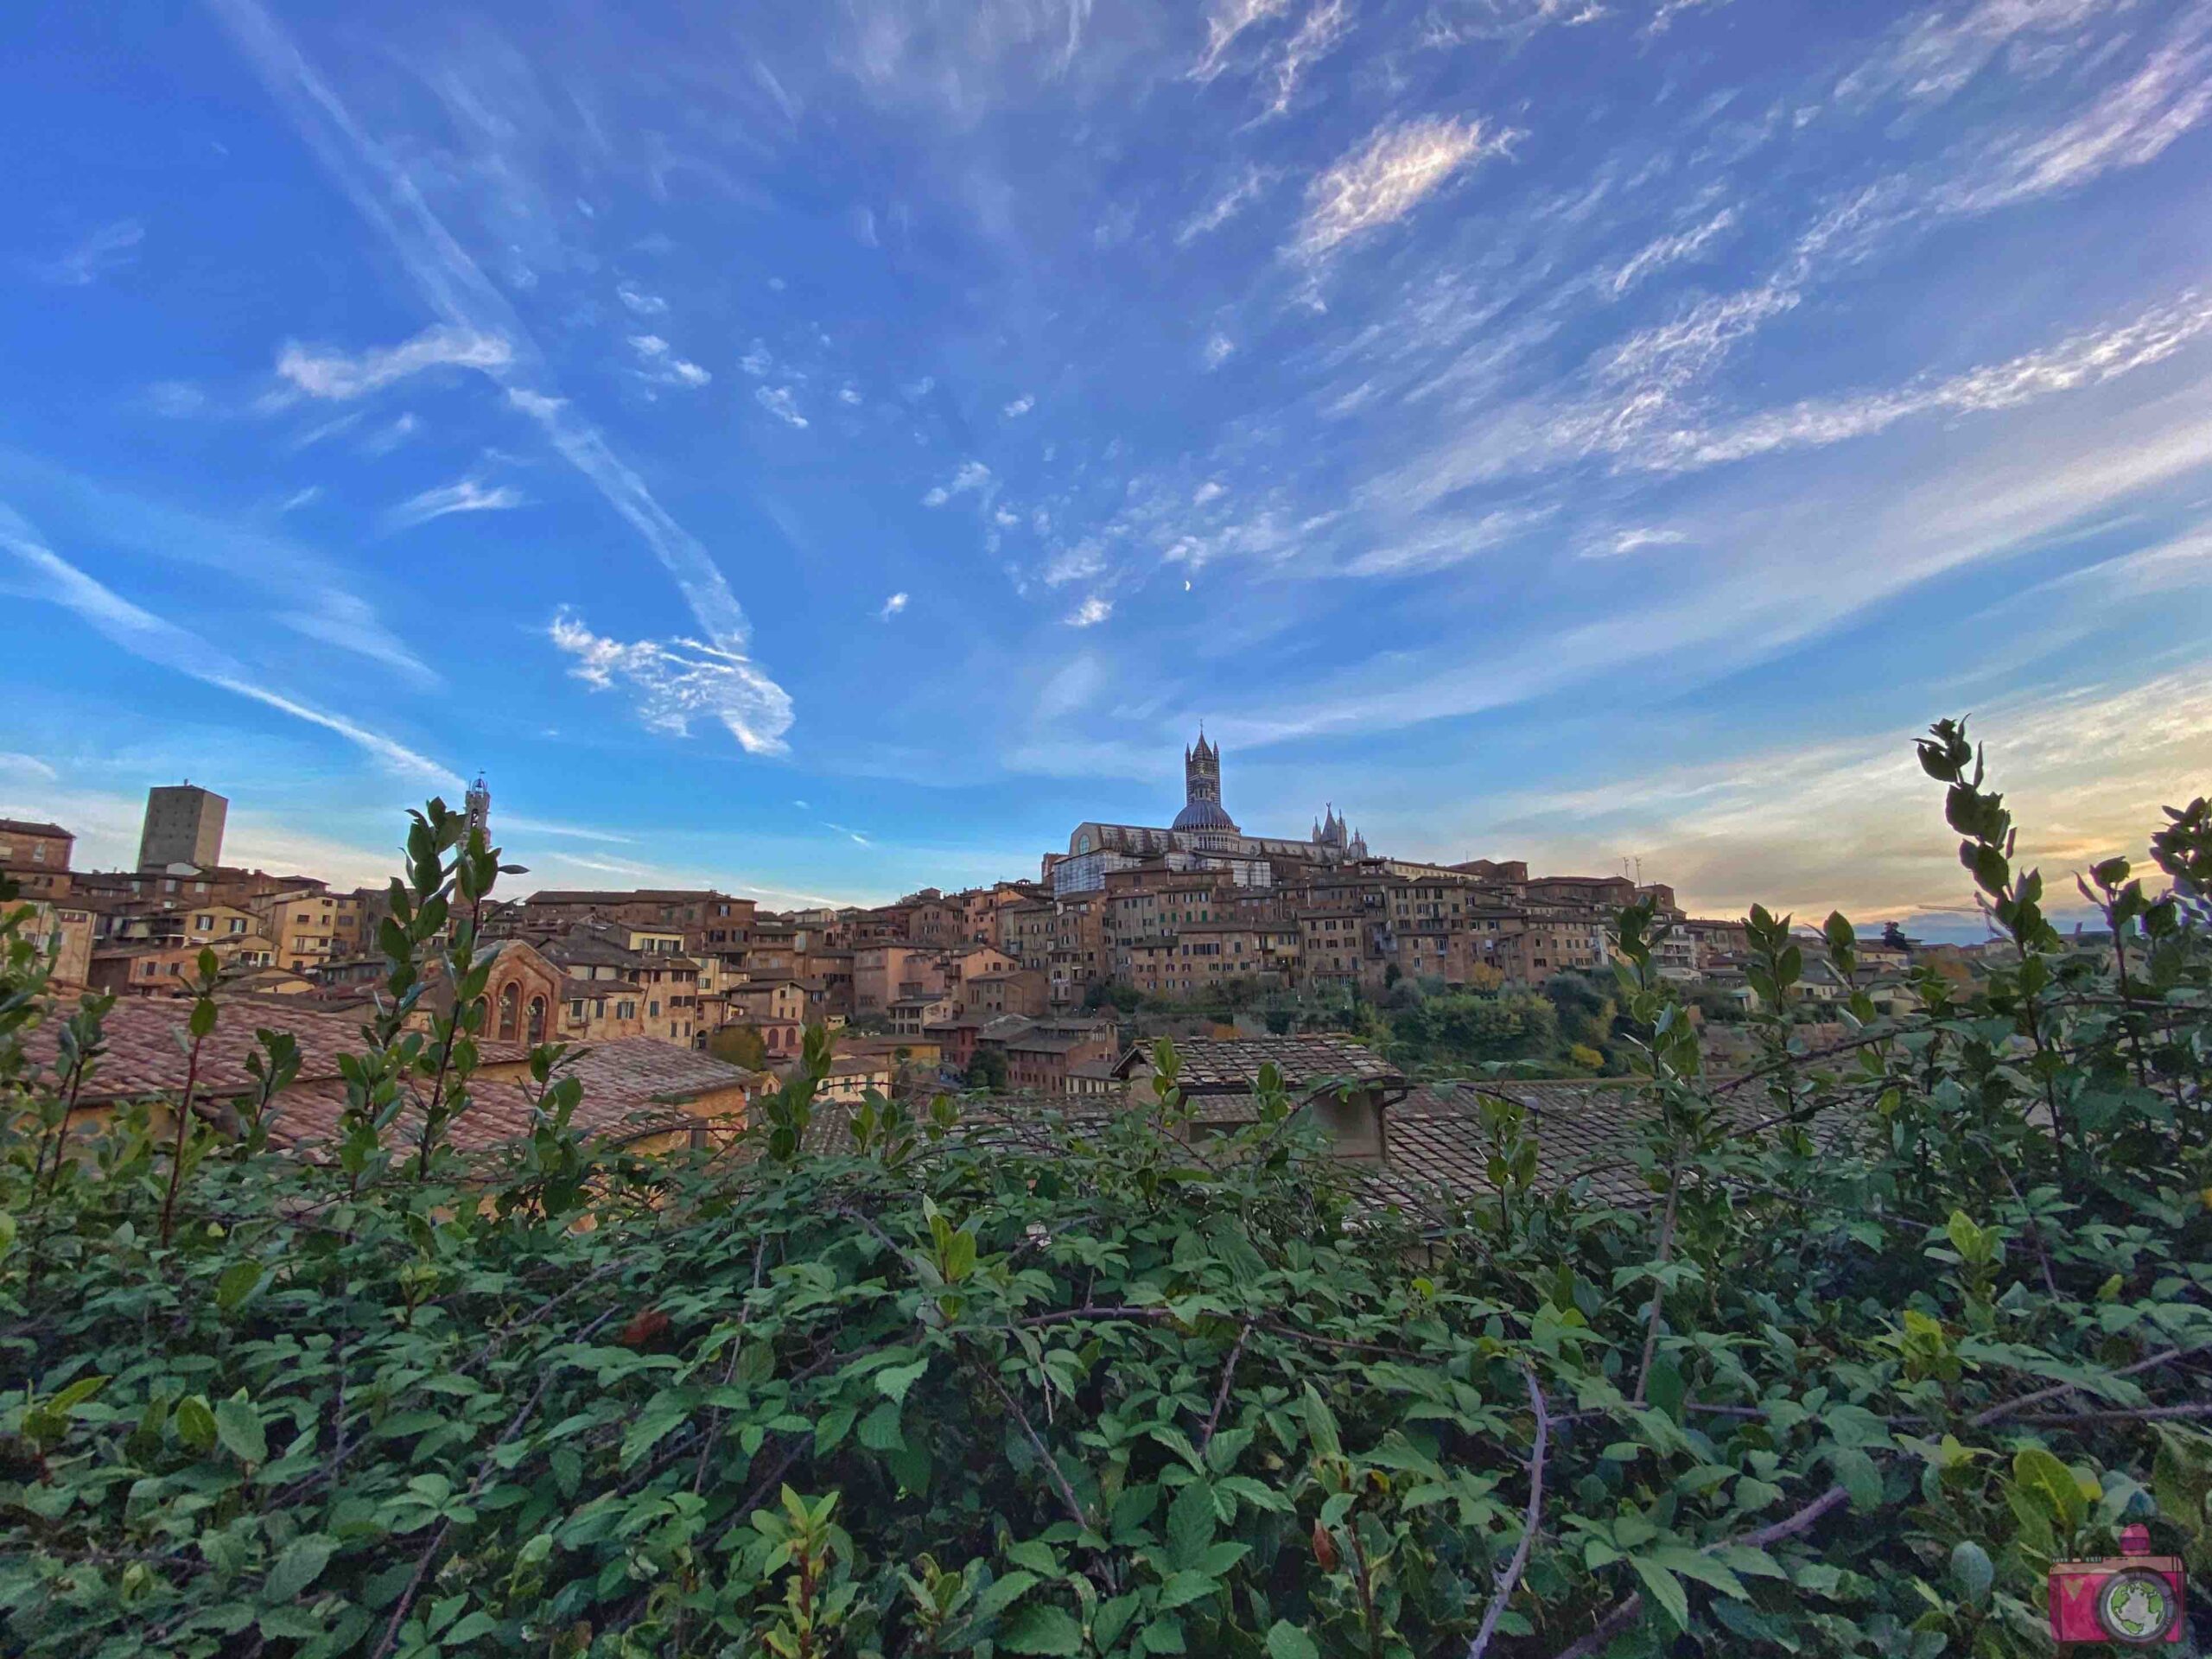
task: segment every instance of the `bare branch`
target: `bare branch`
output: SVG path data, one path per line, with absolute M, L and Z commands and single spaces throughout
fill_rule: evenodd
M 1213 1438 L 1226 1405 L 1239 1359 L 1253 1328 L 1253 1323 L 1248 1319 L 1243 1325 L 1226 1361 L 1214 1402 L 1197 1445 L 1198 1451 L 1203 1455 Z
M 1550 1419 L 1539 1381 L 1532 1368 L 1522 1367 L 1535 1416 L 1535 1437 L 1529 1464 L 1530 1487 L 1523 1532 L 1503 1574 L 1500 1579 L 1467 1652 L 1467 1659 L 1483 1659 L 1497 1623 L 1522 1577 L 1540 1527 L 1550 1425 Z
M 1781 1521 L 1757 1531 L 1707 1544 L 1699 1552 L 1705 1554 L 1732 1546 L 1757 1548 L 1808 1530 L 1830 1511 L 1848 1501 L 1845 1489 L 1839 1484 L 1829 1487 L 1819 1497 Z M 1554 1656 L 1554 1659 L 1590 1659 L 1617 1637 L 1632 1626 L 1643 1611 L 1643 1597 L 1640 1592 L 1631 1594 L 1609 1610 L 1588 1634 Z

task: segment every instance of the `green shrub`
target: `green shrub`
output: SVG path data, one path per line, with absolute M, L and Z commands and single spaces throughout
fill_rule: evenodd
M 2158 893 L 2111 861 L 2084 887 L 2120 936 L 2113 970 L 2062 955 L 1963 733 L 1946 721 L 1925 751 L 1975 880 L 2022 956 L 1969 990 L 1928 976 L 1906 1020 L 1850 1007 L 1842 1045 L 1807 1053 L 1790 1021 L 1799 962 L 1784 918 L 1752 917 L 1763 1059 L 1740 1080 L 1702 1078 L 1693 1025 L 1652 959 L 1649 911 L 1623 913 L 1618 987 L 1649 1126 L 1633 1151 L 1649 1202 L 1622 1208 L 1543 1184 L 1531 1125 L 1510 1101 L 1479 1114 L 1491 1180 L 1433 1225 L 1374 1204 L 1268 1078 L 1252 1128 L 1194 1141 L 1165 1044 L 1156 1096 L 1102 1130 L 1032 1143 L 872 1100 L 832 1137 L 812 1113 L 827 1033 L 749 1131 L 743 1155 L 639 1160 L 577 1142 L 562 1049 L 536 1054 L 537 1132 L 486 1166 L 465 1165 L 444 1136 L 472 1103 L 471 914 L 496 872 L 439 803 L 416 823 L 388 928 L 386 1001 L 349 1065 L 344 1136 L 321 1162 L 270 1154 L 251 1100 L 226 1138 L 192 1115 L 172 1141 L 142 1108 L 94 1131 L 69 1109 L 100 1058 L 99 1005 L 58 1008 L 16 911 L 0 969 L 0 1614 L 8 1650 L 29 1655 L 829 1655 L 1650 1656 L 1681 1630 L 1726 1655 L 2043 1655 L 2042 1578 L 2051 1558 L 2110 1549 L 2122 1520 L 2155 1509 L 2154 1535 L 2207 1573 L 2212 1198 L 2205 882 L 2212 877 L 2212 813 L 2198 802 L 2160 833 Z M 426 1034 L 404 1027 L 435 952 L 463 994 Z M 1849 976 L 1854 941 L 1831 919 L 1830 952 Z

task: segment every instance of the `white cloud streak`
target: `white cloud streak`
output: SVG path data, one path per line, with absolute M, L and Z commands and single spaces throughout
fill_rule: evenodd
M 1667 432 L 1643 438 L 1630 452 L 1631 463 L 1656 470 L 1678 470 L 1734 461 L 1785 449 L 1823 447 L 1878 433 L 1906 419 L 1931 413 L 1983 414 L 2110 381 L 2169 359 L 2212 327 L 2212 302 L 2193 291 L 2122 324 L 2076 334 L 2044 348 L 1952 376 L 1840 400 L 1810 400 L 1713 430 Z
M 1956 863 L 1956 838 L 1942 823 L 1942 796 L 1913 760 L 1910 730 L 1852 734 L 1815 745 L 1732 754 L 1706 766 L 1667 768 L 1595 785 L 1485 801 L 1486 839 L 1541 842 L 1537 853 L 1578 868 L 1595 866 L 1624 844 L 1641 849 L 1646 878 L 1669 881 L 1694 909 L 1740 915 L 1753 902 L 1815 915 L 1839 905 L 1861 919 L 1945 910 L 1973 916 L 1971 885 Z M 2117 852 L 2140 858 L 2149 833 L 2212 761 L 2212 691 L 2196 673 L 2179 673 L 2128 686 L 2098 685 L 2009 697 L 1976 711 L 1969 731 L 1989 745 L 1993 776 L 2020 823 L 2020 865 L 2042 865 L 2049 889 L 2069 896 L 2068 874 Z
M 210 0 L 241 49 L 309 147 L 372 227 L 387 240 L 444 327 L 464 335 L 506 342 L 514 353 L 512 362 L 485 369 L 505 385 L 510 406 L 536 420 L 552 445 L 637 532 L 672 577 L 714 653 L 739 665 L 764 688 L 749 714 L 747 729 L 763 753 L 781 747 L 780 732 L 791 722 L 790 700 L 745 655 L 751 632 L 742 608 L 709 551 L 665 511 L 632 468 L 617 456 L 596 427 L 573 412 L 556 393 L 542 389 L 549 377 L 511 304 L 431 210 L 419 187 L 390 147 L 374 141 L 257 0 Z
M 139 658 L 337 734 L 394 772 L 456 790 L 463 786 L 456 775 L 423 754 L 353 721 L 260 684 L 254 672 L 213 644 L 130 601 L 55 554 L 29 523 L 5 507 L 0 507 L 0 543 L 33 577 L 38 596 L 70 611 L 115 645 Z
M 1331 52 L 1351 29 L 1351 10 L 1345 0 L 1315 0 L 1298 29 L 1268 64 L 1265 73 L 1274 84 L 1264 116 L 1277 117 L 1287 113 L 1308 69 Z
M 428 489 L 391 509 L 385 516 L 385 529 L 394 531 L 413 527 L 449 514 L 512 510 L 527 504 L 522 492 L 507 486 L 486 486 L 474 478 L 463 478 L 450 484 Z
M 1175 243 L 1181 247 L 1215 231 L 1247 208 L 1266 188 L 1273 175 L 1249 163 L 1238 179 L 1224 192 L 1183 222 L 1175 233 Z
M 765 385 L 755 389 L 754 401 L 767 412 L 794 429 L 804 429 L 810 426 L 809 419 L 798 410 L 791 389 L 785 387 L 768 387 Z
M 50 258 L 24 262 L 32 274 L 41 281 L 58 286 L 81 287 L 92 285 L 105 276 L 134 264 L 145 233 L 143 225 L 137 219 L 124 219 L 95 229 L 69 250 Z
M 1350 239 L 1400 220 L 1463 168 L 1507 151 L 1519 134 L 1480 121 L 1426 118 L 1378 128 L 1363 143 L 1314 178 L 1308 187 L 1306 209 L 1294 238 L 1294 251 L 1309 260 L 1322 259 Z
M 577 659 L 570 672 L 597 691 L 611 690 L 620 682 L 631 690 L 639 718 L 647 728 L 672 735 L 689 735 L 694 721 L 703 718 L 720 721 L 749 754 L 780 754 L 789 752 L 782 735 L 792 722 L 790 696 L 744 656 L 689 638 L 626 643 L 594 633 L 573 613 L 563 609 L 550 624 L 547 634 L 556 647 Z
M 909 601 L 909 594 L 902 591 L 889 595 L 877 613 L 880 620 L 887 622 L 906 611 Z
M 1652 240 L 1621 264 L 1605 281 L 1605 287 L 1615 298 L 1623 296 L 1647 276 L 1665 268 L 1696 258 L 1736 225 L 1738 217 L 1735 208 L 1726 208 L 1690 229 Z
M 1961 187 L 1951 193 L 1946 204 L 1955 211 L 1981 212 L 2081 186 L 2109 171 L 2141 166 L 2158 157 L 2212 111 L 2212 10 L 2198 7 L 2185 16 L 2170 37 L 2132 78 L 2108 89 L 2079 116 L 2038 137 L 2007 142 L 1997 158 L 1993 175 Z
M 1189 73 L 1190 78 L 1203 82 L 1211 80 L 1227 67 L 1226 55 L 1240 35 L 1288 10 L 1289 0 L 1213 0 L 1206 18 L 1207 39 L 1203 51 Z
M 321 399 L 346 401 L 365 396 L 399 380 L 434 368 L 450 366 L 487 372 L 507 368 L 514 360 L 513 347 L 504 336 L 455 327 L 435 326 L 398 346 L 353 354 L 288 342 L 280 353 L 276 371 L 299 392 Z
M 922 505 L 931 507 L 942 506 L 958 496 L 979 493 L 988 500 L 994 479 L 989 467 L 972 459 L 963 463 L 948 482 L 932 487 L 922 497 Z
M 1104 622 L 1112 615 L 1114 606 L 1111 601 L 1095 594 L 1086 598 L 1064 619 L 1066 626 L 1080 629 L 1090 627 Z

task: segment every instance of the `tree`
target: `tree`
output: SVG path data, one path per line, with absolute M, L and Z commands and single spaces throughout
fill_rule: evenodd
M 1557 1014 L 1560 1040 L 1568 1044 L 1580 1044 L 1601 1049 L 1612 1040 L 1616 1007 L 1610 986 L 1582 973 L 1558 973 L 1546 981 L 1543 990 Z
M 754 1071 L 766 1071 L 770 1064 L 762 1034 L 756 1026 L 724 1026 L 709 1035 L 707 1040 L 707 1051 L 713 1058 Z
M 1392 1016 L 1390 1052 L 1402 1063 L 1452 1069 L 1493 1062 L 1538 1058 L 1558 1052 L 1560 1021 L 1552 1004 L 1542 996 L 1525 992 L 1497 996 L 1461 993 L 1431 998 Z
M 1881 938 L 1884 945 L 1893 950 L 1909 950 L 1911 943 L 1897 921 L 1892 918 L 1884 924 Z
M 1008 1068 L 1004 1051 L 993 1046 L 976 1048 L 964 1073 L 964 1082 L 969 1088 L 995 1094 L 1005 1092 L 1008 1084 Z

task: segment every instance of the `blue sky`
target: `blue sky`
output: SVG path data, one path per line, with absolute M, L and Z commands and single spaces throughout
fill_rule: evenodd
M 1248 830 L 1300 834 L 1329 801 L 1389 852 L 1601 871 L 1631 855 L 1706 909 L 1769 902 L 1922 915 L 1960 902 L 1961 880 L 1908 739 L 1936 715 L 1972 710 L 2053 868 L 2140 844 L 2158 804 L 2202 791 L 2212 764 L 2212 3 L 2050 0 L 1852 7 L 1740 0 L 1224 0 L 1160 7 L 1073 0 L 884 0 L 814 6 L 294 7 L 220 0 L 200 8 L 38 7 L 0 70 L 0 810 L 62 817 L 94 862 L 128 857 L 144 786 L 188 775 L 232 797 L 233 856 L 359 880 L 388 868 L 399 807 L 485 768 L 510 851 L 552 886 L 709 881 L 780 904 L 1023 874 L 1082 817 L 1161 823 L 1180 801 L 1179 751 L 1200 718 L 1224 747 L 1226 802 Z

